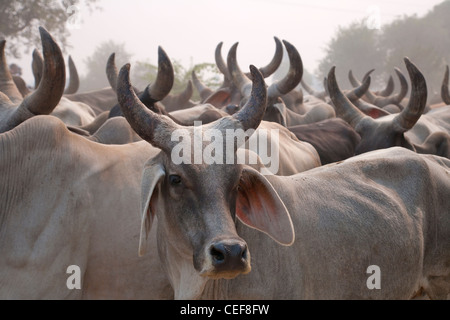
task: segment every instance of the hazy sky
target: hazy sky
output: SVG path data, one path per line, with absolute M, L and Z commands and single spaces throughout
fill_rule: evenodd
M 97 45 L 111 39 L 117 42 L 126 44 L 126 50 L 133 54 L 131 63 L 137 60 L 146 60 L 152 63 L 157 62 L 157 46 L 162 46 L 171 58 L 178 60 L 187 66 L 191 63 L 214 62 L 214 51 L 218 43 L 224 41 L 223 54 L 225 58 L 228 50 L 235 42 L 239 42 L 238 59 L 242 69 L 248 70 L 248 65 L 253 64 L 260 67 L 267 64 L 273 56 L 275 48 L 273 36 L 287 40 L 297 47 L 302 57 L 304 65 L 309 71 L 313 71 L 324 54 L 324 48 L 339 26 L 346 26 L 356 20 L 369 17 L 373 27 L 387 23 L 400 16 L 416 14 L 422 16 L 443 0 L 314 0 L 182 0 L 100 0 L 99 5 L 104 9 L 91 13 L 81 6 L 74 11 L 68 23 L 71 30 L 70 44 L 74 47 L 70 50 L 81 75 L 86 71 L 84 64 L 86 57 L 92 55 Z M 31 64 L 31 57 L 24 57 L 23 68 Z M 29 71 L 24 69 L 26 81 L 31 81 Z

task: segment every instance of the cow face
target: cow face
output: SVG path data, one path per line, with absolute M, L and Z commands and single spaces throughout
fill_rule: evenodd
M 133 129 L 145 140 L 163 151 L 145 166 L 142 181 L 142 212 L 140 246 L 139 253 L 143 254 L 145 250 L 145 241 L 154 219 L 158 218 L 158 246 L 159 254 L 174 289 L 176 298 L 191 298 L 198 297 L 209 279 L 223 278 L 228 279 L 250 272 L 250 254 L 246 243 L 237 233 L 235 224 L 238 219 L 250 227 L 264 232 L 282 244 L 291 245 L 294 238 L 292 223 L 286 208 L 269 182 L 258 171 L 250 171 L 237 164 L 237 149 L 244 144 L 246 132 L 259 126 L 267 105 L 267 90 L 262 75 L 254 66 L 250 67 L 253 85 L 250 99 L 241 110 L 232 116 L 224 117 L 205 126 L 184 127 L 177 124 L 167 117 L 159 115 L 147 109 L 133 92 L 129 77 L 130 65 L 125 65 L 119 74 L 117 94 L 123 113 Z M 154 91 L 163 91 L 157 87 L 165 83 L 156 83 Z M 205 140 L 204 131 L 209 138 Z

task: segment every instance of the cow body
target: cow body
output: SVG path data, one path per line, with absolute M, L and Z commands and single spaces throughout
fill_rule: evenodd
M 0 211 L 0 295 L 1 299 L 156 299 L 169 298 L 173 295 L 156 256 L 156 247 L 153 240 L 153 253 L 144 258 L 138 258 L 137 251 L 139 232 L 139 195 L 143 163 L 157 151 L 145 142 L 120 146 L 104 146 L 69 132 L 61 121 L 51 116 L 41 116 L 30 119 L 12 131 L 0 135 L 0 169 L 2 173 Z M 65 283 L 71 274 L 65 272 L 70 265 L 81 267 L 81 290 L 69 290 Z
M 172 257 L 169 276 L 173 276 L 172 281 L 186 281 L 190 285 L 174 284 L 180 291 L 175 293 L 175 298 L 233 299 L 411 299 L 422 287 L 431 298 L 446 298 L 450 291 L 449 275 L 450 249 L 450 163 L 447 159 L 434 156 L 422 156 L 402 148 L 393 148 L 368 153 L 345 161 L 339 164 L 331 164 L 289 177 L 267 176 L 269 180 L 285 205 L 291 216 L 295 232 L 295 243 L 287 248 L 275 243 L 266 235 L 237 221 L 236 231 L 247 243 L 252 256 L 252 272 L 230 280 L 222 279 L 218 280 L 201 278 L 193 269 L 189 272 L 187 261 L 182 262 Z M 381 273 L 381 289 L 369 289 L 367 281 L 371 274 L 366 272 L 371 265 L 379 266 Z M 181 266 L 179 274 L 188 276 L 175 278 L 174 264 Z M 168 230 L 158 230 L 160 238 Z M 166 251 L 170 252 L 164 245 L 159 243 Z

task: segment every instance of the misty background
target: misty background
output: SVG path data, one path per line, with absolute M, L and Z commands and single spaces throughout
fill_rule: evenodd
M 371 89 L 382 89 L 390 75 L 394 76 L 396 88 L 400 87 L 393 71 L 396 66 L 406 73 L 402 59 L 407 55 L 426 76 L 430 101 L 439 91 L 446 65 L 450 63 L 450 0 L 410 0 L 377 0 L 312 1 L 289 0 L 199 0 L 186 1 L 176 0 L 155 1 L 151 0 L 33 0 L 0 0 L 0 37 L 7 39 L 6 50 L 8 64 L 14 63 L 21 67 L 21 75 L 30 87 L 34 87 L 34 79 L 31 71 L 32 51 L 36 48 L 41 50 L 38 26 L 44 26 L 57 40 L 66 56 L 71 55 L 77 67 L 81 82 L 79 92 L 94 90 L 108 86 L 105 70 L 106 62 L 111 53 L 116 52 L 116 62 L 119 69 L 124 63 L 131 62 L 132 83 L 141 89 L 153 81 L 156 71 L 158 45 L 166 51 L 174 64 L 176 76 L 174 92 L 183 90 L 193 69 L 205 84 L 213 88 L 219 86 L 223 78 L 215 66 L 214 51 L 219 42 L 223 42 L 222 53 L 225 60 L 229 48 L 238 41 L 238 60 L 242 70 L 247 71 L 250 64 L 262 67 L 271 60 L 275 51 L 274 36 L 288 41 L 296 47 L 302 58 L 305 70 L 303 79 L 318 90 L 323 90 L 322 81 L 332 66 L 336 66 L 336 74 L 341 88 L 351 88 L 348 78 L 349 69 L 361 80 L 367 71 L 373 68 Z M 285 58 L 282 65 L 272 79 L 281 78 L 287 72 L 288 62 Z

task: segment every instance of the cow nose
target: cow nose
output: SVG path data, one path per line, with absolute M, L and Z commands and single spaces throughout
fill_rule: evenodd
M 247 264 L 247 246 L 245 242 L 234 242 L 230 243 L 224 242 L 221 242 L 211 245 L 210 249 L 210 253 L 212 257 L 212 263 L 217 271 L 230 271 L 239 270 L 245 268 Z
M 239 106 L 235 105 L 227 105 L 226 108 L 226 112 L 231 115 L 232 115 L 238 111 L 239 110 Z

